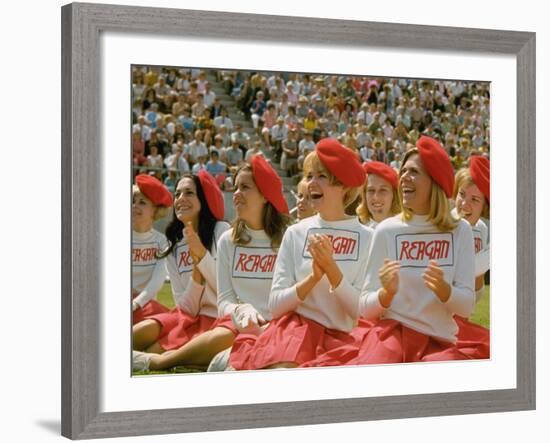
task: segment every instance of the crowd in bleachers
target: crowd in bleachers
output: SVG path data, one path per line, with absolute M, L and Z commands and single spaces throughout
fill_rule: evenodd
M 447 151 L 456 170 L 465 164 L 472 153 L 489 157 L 490 150 L 489 84 L 480 82 L 400 79 L 347 76 L 212 70 L 208 72 L 233 100 L 225 105 L 213 90 L 205 70 L 135 66 L 132 71 L 133 127 L 132 149 L 135 174 L 149 173 L 161 179 L 172 192 L 179 174 L 204 169 L 214 176 L 222 188 L 231 188 L 230 174 L 255 153 L 263 153 L 287 175 L 299 177 L 303 160 L 321 138 L 335 137 L 344 145 L 356 151 L 363 161 L 379 160 L 399 169 L 402 156 L 423 134 L 438 139 Z M 228 107 L 238 110 L 239 121 L 232 121 Z M 253 128 L 247 132 L 240 121 Z

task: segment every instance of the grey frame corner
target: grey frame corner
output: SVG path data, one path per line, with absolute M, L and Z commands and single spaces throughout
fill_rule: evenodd
M 535 409 L 535 55 L 535 33 L 290 17 L 78 3 L 62 6 L 62 436 L 77 439 L 328 423 Z M 518 262 L 517 267 L 517 389 L 349 399 L 107 413 L 99 411 L 98 372 L 99 340 L 100 242 L 100 197 L 99 124 L 100 118 L 99 77 L 100 54 L 99 37 L 102 31 L 153 33 L 159 30 L 172 35 L 271 41 L 310 42 L 329 45 L 368 46 L 508 54 L 517 57 L 517 152 L 518 156 L 517 183 Z

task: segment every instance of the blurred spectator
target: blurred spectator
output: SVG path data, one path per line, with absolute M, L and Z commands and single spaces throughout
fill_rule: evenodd
M 299 154 L 299 150 L 297 138 L 295 129 L 293 129 L 288 131 L 288 135 L 282 142 L 282 154 L 280 164 L 281 168 L 286 172 L 288 177 L 291 177 L 297 174 L 298 170 L 297 163 Z
M 225 157 L 227 164 L 230 169 L 232 173 L 236 171 L 239 166 L 243 163 L 244 156 L 242 151 L 243 150 L 239 149 L 239 144 L 237 140 L 234 140 L 230 148 L 226 149 L 225 153 Z
M 147 157 L 147 166 L 151 168 L 159 168 L 159 169 L 163 167 L 163 158 L 161 154 L 159 154 L 157 145 L 151 145 L 150 148 L 150 153 Z
M 230 133 L 233 129 L 233 124 L 232 120 L 228 117 L 228 113 L 226 108 L 222 106 L 220 110 L 220 115 L 214 118 L 213 124 L 217 131 L 219 131 L 221 126 L 224 125 L 229 131 Z
M 278 163 L 280 161 L 282 152 L 282 142 L 288 135 L 288 127 L 285 125 L 283 116 L 279 116 L 276 121 L 276 124 L 271 128 L 270 135 L 270 145 L 272 148 L 275 155 L 274 161 Z
M 178 180 L 177 177 L 177 171 L 175 168 L 171 168 L 168 170 L 168 174 L 164 181 L 164 184 L 172 194 L 174 194 L 176 185 Z
M 191 167 L 198 161 L 198 157 L 208 157 L 208 150 L 203 140 L 203 131 L 196 129 L 194 136 L 194 140 L 188 144 L 183 153 L 185 158 Z
M 220 153 L 216 150 L 212 150 L 210 153 L 210 160 L 206 164 L 206 169 L 211 175 L 215 177 L 220 174 L 226 174 L 227 170 L 227 165 L 219 161 Z
M 264 155 L 261 149 L 261 142 L 257 139 L 252 146 L 252 148 L 248 150 L 245 157 L 245 162 L 249 162 L 252 156 L 255 155 L 260 155 L 264 156 Z
M 142 141 L 145 142 L 149 141 L 151 137 L 151 129 L 146 123 L 146 119 L 144 115 L 140 115 L 139 117 L 138 115 L 138 121 L 137 123 L 133 125 L 133 132 L 139 132 L 141 136 Z

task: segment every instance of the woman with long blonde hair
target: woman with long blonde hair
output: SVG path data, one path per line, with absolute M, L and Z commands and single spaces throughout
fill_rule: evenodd
M 489 349 L 484 347 L 464 347 L 457 339 L 458 328 L 454 315 L 469 317 L 475 304 L 474 281 L 474 246 L 471 228 L 466 221 L 454 218 L 451 214 L 449 199 L 453 193 L 454 173 L 448 154 L 435 139 L 422 135 L 414 148 L 406 153 L 400 172 L 399 189 L 403 210 L 400 216 L 385 220 L 375 231 L 359 308 L 361 316 L 370 323 L 354 331 L 358 340 L 358 354 L 351 364 L 392 363 L 479 358 L 489 358 Z

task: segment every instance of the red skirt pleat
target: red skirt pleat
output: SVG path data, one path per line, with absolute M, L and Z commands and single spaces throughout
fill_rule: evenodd
M 364 322 L 353 329 L 352 334 L 357 341 L 358 349 L 357 357 L 349 361 L 350 365 L 421 362 L 434 361 L 467 360 L 475 358 L 463 351 L 455 344 L 434 338 L 412 329 L 395 320 L 382 319 L 371 322 Z
M 233 346 L 229 362 L 234 369 L 241 370 L 261 369 L 277 363 L 284 363 L 288 362 L 303 366 L 314 360 L 321 364 L 325 355 L 329 352 L 354 343 L 354 338 L 347 333 L 327 328 L 294 312 L 272 321 L 264 332 L 258 336 L 242 333 L 238 335 Z M 343 359 L 352 357 L 343 353 L 339 356 L 343 361 L 338 361 L 335 365 L 341 365 L 347 362 Z M 331 355 L 331 361 L 337 361 L 337 355 Z
M 484 327 L 473 323 L 462 317 L 455 315 L 454 318 L 458 326 L 457 342 L 456 345 L 462 352 L 474 359 L 486 359 L 490 358 L 490 330 Z
M 216 321 L 216 319 L 208 316 L 200 315 L 194 317 L 177 306 L 176 308 L 171 311 L 150 317 L 161 325 L 161 331 L 159 337 L 158 342 L 163 349 L 167 351 L 179 348 L 188 342 L 194 337 L 211 329 Z
M 134 325 L 140 322 L 149 317 L 160 314 L 164 313 L 169 312 L 168 308 L 155 300 L 151 300 L 142 307 L 132 312 L 132 321 Z
M 231 331 L 235 336 L 239 334 L 239 332 L 235 326 L 232 320 L 230 314 L 225 316 L 217 319 L 215 323 L 212 327 L 213 328 L 218 327 L 222 327 L 227 329 Z

